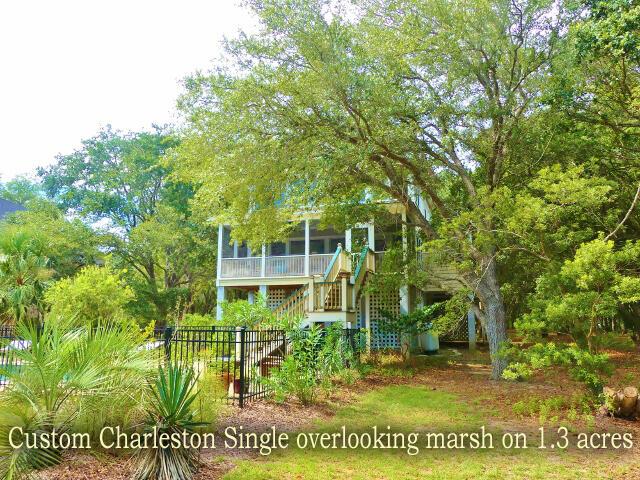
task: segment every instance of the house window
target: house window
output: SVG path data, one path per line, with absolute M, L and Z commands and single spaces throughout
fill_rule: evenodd
M 248 256 L 248 248 L 245 242 L 241 243 L 243 244 L 238 244 L 238 251 L 237 258 L 244 258 Z
M 321 254 L 325 253 L 324 245 L 324 239 L 316 239 L 314 240 L 310 240 L 310 254 Z
M 291 240 L 290 243 L 290 254 L 293 255 L 304 255 L 305 253 L 305 241 L 303 240 Z
M 338 244 L 342 244 L 343 248 L 345 245 L 345 239 L 343 238 L 332 238 L 334 239 L 330 239 L 329 246 L 329 251 L 325 253 L 333 253 L 337 250 Z
M 285 243 L 281 242 L 277 242 L 270 245 L 270 255 L 273 256 L 281 256 L 285 255 L 286 250 L 286 246 Z

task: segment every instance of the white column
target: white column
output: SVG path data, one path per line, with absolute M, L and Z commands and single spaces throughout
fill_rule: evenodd
M 255 293 L 253 290 L 249 290 L 248 293 L 248 299 L 247 299 L 249 304 L 254 304 L 255 302 Z
M 310 271 L 309 257 L 310 253 L 310 220 L 306 218 L 305 223 L 305 251 L 304 268 L 304 272 L 305 276 L 308 276 Z
M 268 287 L 265 283 L 264 285 L 259 285 L 259 292 L 262 297 L 266 300 L 264 301 L 268 300 Z
M 375 250 L 375 231 L 374 224 L 372 223 L 367 225 L 368 232 L 368 245 L 371 250 Z
M 409 286 L 405 285 L 400 287 L 399 291 L 400 299 L 400 314 L 408 314 L 410 310 L 409 291 Z
M 216 319 L 218 320 L 222 320 L 223 311 L 222 310 L 222 303 L 224 302 L 225 298 L 225 287 L 223 286 L 218 286 L 217 291 Z
M 217 253 L 217 279 L 221 278 L 222 267 L 223 247 L 224 228 L 223 224 L 219 224 L 218 231 L 218 248 Z
M 347 311 L 348 309 L 347 285 L 348 281 L 347 277 L 343 276 L 341 279 L 341 293 L 342 307 L 342 311 Z
M 469 309 L 467 316 L 468 324 L 468 329 L 469 349 L 472 350 L 476 349 L 476 318 L 475 314 L 472 309 Z
M 233 250 L 233 256 L 234 258 L 238 258 L 238 241 L 234 241 Z
M 266 275 L 266 245 L 262 244 L 261 259 L 261 277 L 265 277 Z
M 344 249 L 347 251 L 351 251 L 352 243 L 352 233 L 351 229 L 349 229 L 345 231 L 345 242 Z

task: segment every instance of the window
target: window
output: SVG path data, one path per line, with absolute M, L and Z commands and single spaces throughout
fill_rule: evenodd
M 338 246 L 338 244 L 341 244 L 344 249 L 345 245 L 345 239 L 343 238 L 333 238 L 335 239 L 330 239 L 329 246 L 329 251 L 325 253 L 335 253 L 336 250 Z
M 286 245 L 282 242 L 277 242 L 270 245 L 270 255 L 273 256 L 281 256 L 285 255 L 286 249 Z
M 294 240 L 290 241 L 290 254 L 293 255 L 304 255 L 305 253 L 305 241 L 303 240 Z
M 310 240 L 310 254 L 321 254 L 325 253 L 324 244 L 324 240 L 322 239 L 318 239 L 314 240 Z

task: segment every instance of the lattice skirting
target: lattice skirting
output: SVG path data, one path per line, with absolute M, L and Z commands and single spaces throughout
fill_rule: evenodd
M 276 308 L 292 293 L 294 289 L 280 288 L 273 288 L 269 287 L 267 295 L 267 305 L 272 311 Z
M 378 328 L 378 320 L 382 318 L 381 309 L 395 315 L 399 315 L 400 311 L 400 298 L 399 291 L 384 295 L 378 294 L 371 294 L 370 299 L 371 349 L 399 349 L 400 347 L 398 336 L 395 334 L 381 332 Z

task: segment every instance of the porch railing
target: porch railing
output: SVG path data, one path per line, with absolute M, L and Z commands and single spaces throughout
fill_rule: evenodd
M 262 263 L 263 257 L 235 258 L 223 258 L 221 261 L 221 278 L 242 278 L 265 277 L 282 277 L 305 276 L 305 255 L 288 255 L 286 256 L 272 256 L 264 257 L 264 271 Z M 313 254 L 309 256 L 309 274 L 311 275 L 324 273 L 334 254 Z

